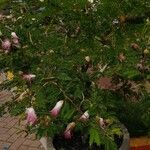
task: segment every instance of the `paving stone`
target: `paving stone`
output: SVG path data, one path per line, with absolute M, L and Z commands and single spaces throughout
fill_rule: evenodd
M 26 120 L 24 120 L 20 122 L 20 125 L 25 126 L 26 124 Z
M 0 127 L 5 127 L 6 125 L 6 123 L 2 121 L 0 121 Z
M 31 142 L 31 146 L 36 147 L 38 148 L 41 144 L 40 141 L 36 140 L 35 140 Z
M 0 134 L 2 134 L 6 133 L 9 129 L 7 128 L 1 127 L 0 130 Z
M 7 132 L 11 137 L 16 131 L 17 133 L 17 129 L 16 128 L 12 128 L 8 130 Z
M 20 150 L 28 150 L 30 148 L 27 146 L 21 146 L 17 149 Z
M 27 137 L 27 139 L 35 140 L 36 138 L 35 134 L 29 134 Z
M 11 122 L 6 125 L 7 128 L 11 128 L 12 127 L 18 123 L 18 119 L 14 118 L 16 119 L 11 120 Z
M 10 135 L 5 133 L 4 134 L 0 134 L 0 140 L 3 141 L 7 141 L 10 137 Z
M 27 133 L 25 132 L 23 132 L 20 137 L 28 139 Z
M 15 133 L 6 141 L 11 142 L 15 142 L 20 136 L 20 134 Z
M 9 124 L 13 119 L 14 118 L 9 116 L 7 117 L 3 120 L 4 123 Z
M 26 139 L 23 144 L 23 145 L 30 146 L 32 142 L 31 140 L 27 139 Z
M 22 144 L 25 140 L 24 138 L 18 138 L 10 147 L 9 149 L 12 150 L 17 150 Z
M 31 147 L 27 150 L 40 150 L 37 148 Z

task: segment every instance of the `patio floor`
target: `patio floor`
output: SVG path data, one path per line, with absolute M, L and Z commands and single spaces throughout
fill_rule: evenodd
M 0 150 L 44 150 L 41 145 L 39 141 L 37 140 L 36 139 L 34 134 L 26 136 L 26 134 L 23 130 L 25 126 L 25 121 L 22 121 L 19 125 L 19 119 L 16 117 L 12 117 L 8 114 L 5 114 L 4 116 L 0 118 Z M 5 91 L 6 92 L 2 91 L 4 92 L 0 92 L 0 104 L 5 103 L 5 102 L 10 100 L 10 94 Z

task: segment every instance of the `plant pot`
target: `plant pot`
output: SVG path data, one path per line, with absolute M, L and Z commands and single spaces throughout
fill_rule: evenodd
M 123 133 L 123 140 L 121 145 L 119 149 L 120 150 L 129 150 L 130 148 L 130 138 L 129 133 L 127 129 L 124 125 L 121 125 L 121 126 Z
M 146 137 L 139 137 L 131 138 L 130 143 L 131 150 L 150 150 L 150 138 L 149 138 L 145 136 Z
M 124 125 L 121 126 L 123 133 L 123 140 L 121 145 L 119 149 L 120 150 L 129 150 L 130 148 L 129 140 L 130 140 L 129 134 L 127 129 L 126 129 Z M 54 147 L 52 138 L 44 137 L 43 136 L 40 140 L 42 144 L 45 149 L 46 150 L 56 150 Z M 86 150 L 85 148 L 84 150 Z
M 55 150 L 54 146 L 53 145 L 53 141 L 51 137 L 42 137 L 40 140 L 40 141 L 43 146 L 45 150 Z

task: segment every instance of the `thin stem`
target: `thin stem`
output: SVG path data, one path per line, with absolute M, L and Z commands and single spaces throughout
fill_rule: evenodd
M 52 83 L 58 87 L 63 94 L 66 99 L 69 100 L 76 109 L 76 110 L 82 114 L 84 113 L 80 110 L 80 108 L 75 105 L 70 97 L 67 96 L 65 92 L 57 83 L 53 82 Z

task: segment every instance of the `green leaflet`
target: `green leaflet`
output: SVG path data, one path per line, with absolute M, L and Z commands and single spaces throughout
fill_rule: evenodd
M 75 111 L 68 103 L 65 103 L 64 106 L 61 111 L 61 115 L 64 120 L 66 120 L 70 119 L 73 115 Z
M 61 73 L 56 77 L 61 80 L 66 81 L 73 80 L 65 73 Z
M 115 141 L 110 140 L 112 139 L 106 138 L 105 139 L 105 150 L 117 150 L 117 147 L 115 143 L 113 142 Z
M 111 131 L 114 136 L 115 134 L 119 136 L 123 135 L 122 134 L 121 129 L 119 128 L 113 128 Z
M 99 131 L 97 129 L 93 128 L 92 127 L 89 131 L 90 136 L 89 143 L 90 146 L 95 143 L 98 145 L 100 145 L 101 144 L 100 135 Z
M 116 144 L 111 137 L 110 138 L 108 134 L 108 136 L 103 134 L 98 128 L 94 127 L 90 129 L 89 132 L 89 137 L 90 135 L 89 140 L 89 144 L 90 146 L 94 144 L 94 143 L 98 145 L 104 145 L 105 149 L 106 150 L 117 150 L 117 146 Z M 118 132 L 117 128 L 115 128 L 117 130 L 113 131 L 116 133 L 117 131 L 119 135 L 119 130 Z
M 0 7 L 1 9 L 1 5 L 5 4 L 8 0 L 0 0 Z
M 134 79 L 139 77 L 140 76 L 140 72 L 139 71 L 134 69 L 133 70 L 129 69 L 131 70 L 126 70 L 123 74 L 124 77 L 126 77 L 130 79 Z

